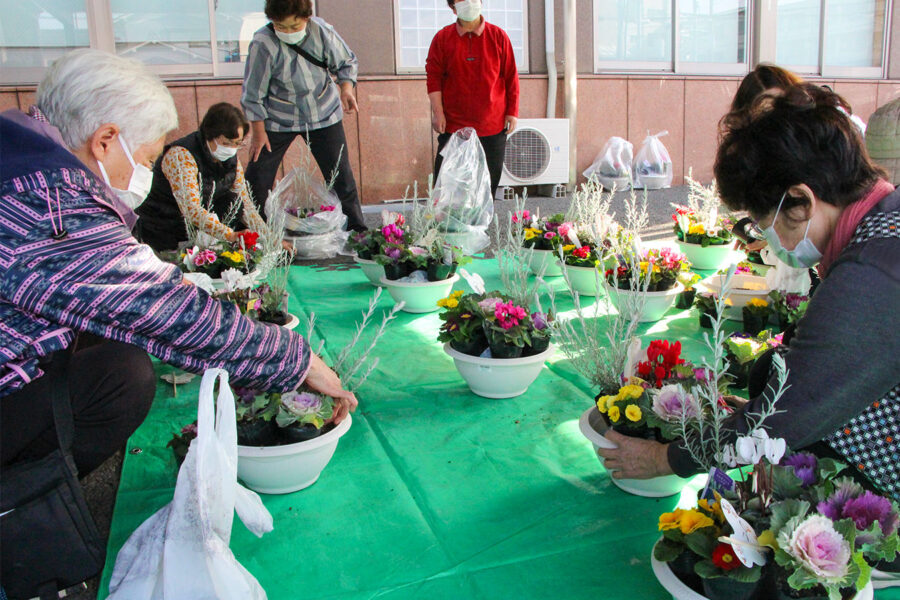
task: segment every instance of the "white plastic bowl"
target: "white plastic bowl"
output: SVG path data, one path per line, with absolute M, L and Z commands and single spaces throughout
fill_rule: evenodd
M 403 311 L 411 313 L 425 313 L 437 311 L 441 307 L 437 306 L 437 301 L 448 296 L 453 286 L 459 279 L 459 275 L 455 274 L 448 279 L 435 282 L 409 283 L 389 280 L 385 277 L 380 278 L 380 282 L 388 291 L 395 302 L 404 302 Z
M 380 279 L 385 276 L 384 267 L 373 260 L 365 259 L 355 256 L 354 261 L 359 264 L 363 272 L 373 286 L 374 285 L 380 287 L 382 286 Z
M 614 289 L 610 294 L 610 299 L 613 305 L 618 309 L 621 298 L 626 296 L 630 297 L 636 294 L 642 293 L 646 298 L 639 322 L 654 322 L 660 320 L 664 315 L 673 305 L 678 295 L 684 290 L 684 286 L 680 283 L 676 282 L 675 286 L 668 290 L 660 292 L 633 292 L 630 290 Z
M 718 270 L 724 267 L 737 262 L 740 258 L 733 250 L 731 243 L 704 247 L 699 244 L 677 241 L 680 250 L 692 264 L 694 269 L 705 270 Z
M 680 493 L 688 481 L 676 475 L 668 475 L 645 480 L 631 479 L 617 479 L 610 476 L 610 480 L 618 487 L 624 491 L 634 495 L 645 497 L 667 497 Z M 617 447 L 602 435 L 607 431 L 607 426 L 601 414 L 595 405 L 583 413 L 579 421 L 580 432 L 593 444 L 595 454 L 603 465 L 605 460 L 595 453 L 600 448 L 612 449 Z
M 289 330 L 294 330 L 300 323 L 299 319 L 296 315 L 290 314 L 288 315 L 289 319 L 282 327 Z
M 748 304 L 750 300 L 755 298 L 769 301 L 768 296 L 770 291 L 766 278 L 760 276 L 745 274 L 735 274 L 732 278 L 730 285 L 730 290 L 727 300 L 731 304 L 726 308 L 725 317 L 734 320 L 742 320 L 742 308 Z M 715 274 L 695 284 L 701 288 L 716 294 L 720 293 L 726 277 L 725 275 Z
M 565 269 L 572 287 L 580 296 L 597 296 L 601 295 L 604 285 L 602 280 L 603 274 L 595 267 L 582 267 L 567 265 L 560 262 L 561 269 Z
M 504 359 L 478 357 L 461 353 L 452 348 L 449 343 L 444 345 L 444 351 L 454 359 L 455 366 L 474 394 L 488 398 L 510 398 L 523 394 L 539 375 L 546 360 L 553 350 L 552 344 L 546 351 L 529 357 Z
M 294 492 L 310 486 L 315 483 L 335 452 L 340 438 L 348 431 L 352 423 L 352 419 L 349 414 L 343 421 L 330 431 L 314 439 L 287 445 L 264 447 L 238 446 L 238 476 L 248 488 L 263 494 L 284 494 Z
M 540 274 L 543 268 L 545 277 L 562 276 L 562 268 L 558 260 L 558 256 L 555 251 L 550 250 L 532 249 L 530 259 L 530 268 L 535 275 Z
M 660 584 L 671 596 L 673 600 L 709 600 L 706 596 L 699 594 L 683 583 L 672 571 L 668 563 L 658 561 L 653 555 L 651 550 L 651 565 L 653 572 Z M 873 600 L 874 596 L 873 585 L 871 581 L 861 590 L 851 600 Z
M 669 186 L 669 175 L 639 175 L 640 185 L 647 190 L 652 190 L 661 189 Z

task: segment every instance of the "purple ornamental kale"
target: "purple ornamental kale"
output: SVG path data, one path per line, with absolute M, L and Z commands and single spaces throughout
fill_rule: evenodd
M 548 325 L 545 314 L 540 312 L 535 312 L 531 314 L 535 329 L 541 331 L 546 329 Z
M 852 519 L 858 530 L 863 531 L 869 528 L 874 522 L 878 521 L 884 534 L 889 535 L 897 529 L 898 515 L 894 511 L 890 501 L 867 490 L 864 494 L 849 500 L 843 505 L 842 517 Z
M 817 479 L 816 469 L 817 467 L 817 460 L 815 456 L 809 453 L 797 453 L 783 459 L 781 463 L 784 466 L 789 466 L 793 468 L 794 474 L 802 481 L 802 487 L 806 488 L 816 483 Z

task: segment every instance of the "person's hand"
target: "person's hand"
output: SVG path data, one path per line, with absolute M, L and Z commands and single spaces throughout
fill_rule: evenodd
M 253 130 L 251 134 L 250 149 L 249 153 L 251 162 L 257 161 L 262 150 L 264 148 L 269 152 L 271 152 L 271 148 L 267 134 L 264 129 L 260 131 Z
M 329 421 L 337 424 L 344 420 L 350 412 L 355 412 L 358 402 L 354 394 L 343 389 L 342 383 L 336 373 L 331 369 L 315 354 L 310 352 L 310 367 L 304 382 L 306 386 L 314 391 L 330 397 L 334 399 L 334 408 L 332 417 Z
M 283 249 L 292 255 L 295 253 L 295 249 L 293 244 L 290 242 L 286 240 L 282 240 L 281 244 L 282 244 Z
M 439 134 L 442 134 L 446 132 L 446 120 L 443 110 L 439 111 L 432 111 L 432 126 L 434 131 Z
M 344 82 L 341 86 L 341 90 L 340 94 L 343 110 L 348 113 L 358 112 L 359 108 L 352 84 L 348 82 Z
M 767 246 L 767 240 L 756 240 L 750 243 L 745 243 L 740 240 L 736 240 L 735 246 L 737 250 L 742 250 L 750 252 L 757 252 L 761 250 Z
M 674 473 L 669 465 L 667 455 L 667 446 L 654 441 L 624 436 L 610 429 L 603 434 L 606 439 L 618 446 L 613 449 L 598 448 L 597 453 L 605 459 L 605 468 L 610 472 L 611 476 L 617 479 L 647 479 Z
M 507 135 L 511 134 L 517 127 L 518 118 L 513 116 L 506 116 L 505 119 L 505 130 L 504 130 Z
M 237 242 L 240 238 L 241 234 L 247 232 L 247 230 L 243 230 L 241 231 L 232 231 L 225 234 L 225 238 L 229 243 L 233 243 Z

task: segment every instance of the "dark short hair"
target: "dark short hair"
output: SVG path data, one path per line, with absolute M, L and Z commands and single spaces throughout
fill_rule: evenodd
M 266 0 L 264 11 L 267 18 L 272 21 L 279 21 L 291 17 L 310 18 L 313 14 L 313 7 L 312 0 Z
M 802 79 L 792 72 L 772 64 L 762 63 L 743 78 L 736 93 L 731 106 L 732 111 L 749 108 L 755 99 L 766 90 L 775 89 L 782 90 L 802 83 Z
M 781 93 L 759 95 L 748 109 L 729 112 L 720 122 L 720 139 L 714 166 L 714 171 L 722 201 L 733 210 L 747 210 L 755 217 L 763 217 L 776 209 L 784 193 L 793 185 L 806 184 L 820 200 L 832 205 L 845 207 L 861 199 L 878 179 L 886 176 L 884 171 L 872 162 L 859 131 L 842 108 L 848 105 L 839 95 L 812 84 L 803 83 L 784 89 Z M 783 210 L 805 203 L 785 197 Z
M 247 135 L 249 128 L 249 122 L 239 108 L 223 101 L 210 107 L 201 121 L 200 130 L 202 137 L 207 141 L 212 140 L 222 135 L 231 140 Z M 238 134 L 238 129 L 242 129 L 242 136 Z

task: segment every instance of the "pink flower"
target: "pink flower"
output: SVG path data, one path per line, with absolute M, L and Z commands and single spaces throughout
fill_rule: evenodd
M 322 211 L 326 212 L 330 212 L 335 210 L 335 206 L 333 205 L 320 205 L 319 210 Z
M 791 537 L 787 552 L 799 562 L 801 566 L 817 577 L 829 582 L 838 582 L 847 575 L 851 549 L 846 539 L 834 529 L 833 523 L 828 517 L 821 515 L 814 515 L 802 522 L 794 531 Z
M 494 308 L 494 314 L 500 325 L 503 329 L 507 330 L 519 324 L 521 320 L 525 318 L 527 314 L 524 308 L 515 305 L 511 302 L 506 303 L 498 302 Z
M 565 237 L 568 235 L 572 228 L 571 223 L 562 223 L 558 228 L 558 232 L 560 236 Z
M 193 255 L 193 260 L 195 265 L 199 267 L 205 264 L 211 264 L 215 262 L 217 258 L 216 254 L 212 251 L 207 249 L 205 250 L 201 250 L 197 252 Z
M 429 252 L 424 248 L 417 246 L 410 246 L 408 249 L 411 254 L 418 256 L 425 256 Z
M 549 240 L 554 238 L 557 234 L 556 233 L 551 231 L 546 231 L 543 236 L 544 238 Z
M 382 228 L 382 233 L 388 243 L 393 244 L 402 244 L 404 233 L 396 224 L 390 224 Z
M 530 219 L 530 212 L 527 210 L 522 210 L 524 211 L 514 213 L 512 216 L 512 222 L 517 223 L 521 220 L 522 221 L 526 221 Z

